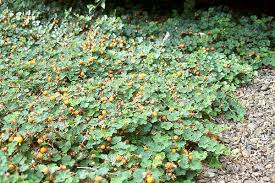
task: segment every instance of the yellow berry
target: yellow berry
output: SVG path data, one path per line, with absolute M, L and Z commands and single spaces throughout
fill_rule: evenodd
M 51 96 L 50 99 L 52 101 L 54 101 L 56 98 L 56 96 Z
M 147 176 L 146 181 L 148 183 L 154 183 L 154 177 L 152 175 L 148 175 L 150 176 Z
M 49 81 L 47 82 L 51 82 L 52 81 L 52 77 L 50 75 L 47 80 Z
M 175 140 L 175 141 L 179 139 L 179 136 L 175 135 L 174 137 L 173 135 L 173 140 Z
M 139 76 L 139 79 L 143 80 L 144 79 L 146 75 L 143 73 Z
M 107 115 L 107 111 L 105 110 L 103 110 L 102 113 L 103 116 L 106 116 Z
M 152 116 L 155 117 L 159 116 L 158 115 L 157 112 L 152 112 Z
M 144 151 L 148 151 L 146 150 L 150 149 L 146 146 L 143 147 Z
M 110 103 L 111 102 L 115 99 L 114 98 L 112 95 L 109 99 Z
M 15 140 L 17 141 L 17 142 L 21 144 L 23 141 L 23 137 L 22 136 L 18 136 L 18 138 L 17 136 Z
M 67 105 L 69 105 L 69 100 L 64 100 L 64 104 Z
M 104 97 L 100 98 L 101 102 L 106 102 L 107 101 L 107 97 Z
M 48 95 L 48 91 L 44 91 L 43 94 L 43 95 L 47 96 Z
M 103 115 L 99 115 L 98 118 L 100 121 L 104 119 L 104 116 Z
M 172 149 L 171 152 L 175 154 L 177 151 L 176 149 Z
M 174 110 L 174 108 L 170 107 L 169 108 L 169 112 L 173 112 Z
M 105 150 L 106 149 L 106 145 L 102 144 L 100 147 L 101 150 Z

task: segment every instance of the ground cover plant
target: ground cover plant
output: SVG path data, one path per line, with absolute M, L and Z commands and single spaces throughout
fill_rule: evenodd
M 63 14 L 51 13 L 46 16 L 42 11 L 25 11 L 19 12 L 3 7 L 0 12 L 0 124 L 1 130 L 0 173 L 2 182 L 110 182 L 114 183 L 127 182 L 193 182 L 196 175 L 200 173 L 203 163 L 218 168 L 220 155 L 228 154 L 229 150 L 217 136 L 227 127 L 215 123 L 215 117 L 221 115 L 238 122 L 244 118 L 244 109 L 234 97 L 235 88 L 250 80 L 257 68 L 263 64 L 274 65 L 274 23 L 271 17 L 243 16 L 234 15 L 230 11 L 214 8 L 197 12 L 188 17 L 179 15 L 153 20 L 142 11 L 137 11 L 125 14 L 93 17 L 89 15 L 80 15 L 67 11 Z

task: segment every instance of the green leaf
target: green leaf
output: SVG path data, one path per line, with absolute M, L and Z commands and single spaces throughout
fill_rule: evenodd
M 174 123 L 168 122 L 165 122 L 161 123 L 161 128 L 165 129 L 166 130 L 170 130 L 172 128 L 173 124 Z

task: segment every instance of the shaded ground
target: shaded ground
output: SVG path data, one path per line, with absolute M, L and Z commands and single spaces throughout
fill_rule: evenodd
M 222 138 L 232 149 L 232 154 L 228 157 L 222 158 L 222 168 L 218 170 L 208 169 L 206 168 L 203 174 L 198 179 L 198 183 L 212 182 L 219 183 L 267 183 L 275 182 L 275 152 L 275 125 L 274 127 L 275 119 L 275 68 L 267 68 L 261 70 L 258 75 L 253 81 L 253 83 L 238 90 L 238 97 L 247 109 L 247 120 L 243 123 L 235 123 L 221 119 L 220 121 L 230 126 L 230 130 L 229 130 L 223 134 Z

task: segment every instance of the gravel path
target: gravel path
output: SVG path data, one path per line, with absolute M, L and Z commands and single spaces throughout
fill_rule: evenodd
M 246 86 L 238 90 L 237 94 L 243 105 L 246 107 L 247 111 L 246 121 L 243 123 L 236 123 L 224 120 L 222 120 L 225 124 L 229 125 L 230 129 L 222 134 L 222 138 L 226 144 L 232 148 L 232 153 L 230 156 L 221 158 L 222 164 L 223 165 L 221 169 L 217 170 L 206 168 L 196 181 L 199 183 L 275 183 L 275 125 L 274 127 L 275 119 L 275 68 L 266 68 L 259 71 L 258 75 L 249 86 Z

